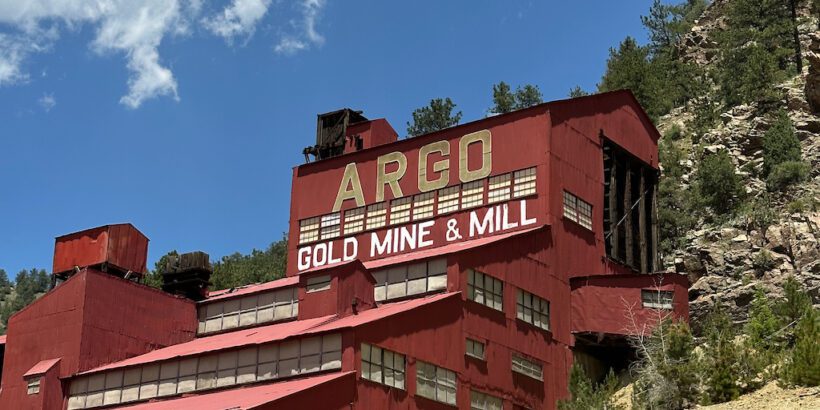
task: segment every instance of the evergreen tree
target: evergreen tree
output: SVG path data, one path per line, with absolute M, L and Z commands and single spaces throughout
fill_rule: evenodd
M 730 318 L 723 310 L 716 306 L 706 320 L 705 335 L 707 343 L 707 348 L 703 355 L 704 361 L 703 369 L 705 389 L 702 403 L 707 404 L 720 403 L 736 399 L 740 395 L 739 378 L 738 354 L 734 341 L 735 334 Z
M 820 314 L 817 310 L 809 308 L 798 322 L 796 332 L 796 343 L 790 354 L 790 359 L 785 370 L 787 381 L 791 384 L 805 386 L 816 386 L 820 385 L 820 341 Z
M 697 200 L 714 211 L 717 216 L 727 215 L 732 212 L 740 202 L 744 192 L 741 181 L 727 152 L 721 151 L 703 158 L 695 176 L 698 196 Z
M 745 332 L 749 337 L 749 341 L 756 350 L 761 351 L 765 351 L 774 350 L 777 346 L 775 336 L 780 327 L 780 323 L 774 313 L 768 297 L 766 295 L 761 287 L 755 289 L 755 296 L 751 304 L 749 319 L 745 327 Z
M 576 98 L 586 96 L 591 94 L 583 89 L 579 86 L 577 85 L 573 88 L 572 88 L 568 94 L 569 99 L 570 98 Z
M 789 276 L 783 284 L 784 297 L 778 300 L 775 305 L 774 310 L 780 321 L 781 326 L 785 329 L 784 333 L 788 346 L 793 346 L 796 338 L 793 330 L 795 325 L 812 306 L 811 298 L 804 290 L 801 285 L 793 276 Z
M 792 122 L 785 111 L 781 110 L 776 116 L 776 119 L 765 133 L 763 137 L 763 175 L 767 176 L 778 166 L 783 163 L 791 161 L 799 161 L 802 159 L 800 142 L 795 134 Z
M 11 283 L 8 278 L 7 274 L 4 269 L 0 269 L 0 300 L 4 300 L 6 295 L 10 293 L 11 289 Z
M 284 234 L 282 239 L 274 242 L 264 251 L 255 249 L 248 255 L 236 253 L 225 257 L 213 264 L 214 273 L 211 279 L 214 289 L 221 289 L 241 286 L 254 283 L 266 282 L 280 278 L 284 276 L 287 263 L 287 238 Z
M 648 85 L 645 81 L 648 77 L 649 66 L 648 57 L 649 53 L 647 48 L 639 46 L 636 40 L 631 37 L 626 37 L 620 44 L 617 50 L 610 48 L 606 70 L 598 87 L 599 92 L 612 91 L 622 89 L 630 89 L 635 96 L 645 109 L 649 110 L 650 92 Z
M 511 90 L 510 86 L 503 81 L 502 81 L 497 84 L 493 85 L 493 100 L 494 106 L 489 110 L 493 113 L 500 114 L 513 111 L 515 106 L 515 97 Z
M 641 16 L 641 21 L 649 32 L 650 48 L 654 54 L 662 54 L 674 51 L 684 35 L 690 30 L 695 20 L 700 16 L 707 6 L 706 0 L 690 0 L 677 4 L 665 4 L 658 0 L 654 0 L 647 16 Z
M 516 110 L 530 107 L 542 103 L 543 99 L 542 95 L 538 87 L 533 85 L 527 84 L 522 87 L 518 87 L 516 91 L 515 98 L 516 103 L 515 108 Z
M 430 101 L 429 106 L 418 108 L 412 113 L 413 119 L 413 123 L 407 123 L 407 129 L 408 137 L 413 137 L 430 133 L 457 125 L 462 117 L 461 111 L 452 113 L 456 106 L 450 98 L 437 98 Z
M 615 404 L 612 397 L 619 387 L 619 383 L 611 369 L 605 378 L 601 383 L 597 385 L 588 377 L 580 364 L 576 361 L 571 368 L 569 385 L 569 389 L 571 397 L 569 400 L 563 400 L 558 402 L 558 408 L 561 410 L 576 410 L 603 409 L 612 410 L 619 409 L 622 407 Z
M 668 254 L 682 246 L 685 241 L 685 233 L 693 227 L 696 221 L 691 208 L 690 194 L 684 191 L 680 185 L 684 172 L 681 162 L 685 159 L 684 153 L 674 141 L 681 136 L 675 136 L 681 132 L 674 129 L 664 135 L 659 142 L 659 157 L 662 168 L 662 172 L 659 183 L 658 208 L 658 218 L 661 253 Z

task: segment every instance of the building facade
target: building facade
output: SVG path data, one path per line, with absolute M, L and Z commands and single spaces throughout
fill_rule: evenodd
M 317 144 L 304 152 L 318 160 L 293 168 L 287 277 L 271 282 L 203 293 L 196 301 L 134 283 L 144 269 L 147 239 L 129 225 L 105 227 L 57 240 L 55 273 L 66 281 L 10 319 L 4 353 L 0 408 L 63 409 L 117 408 L 140 409 L 554 409 L 557 400 L 568 397 L 568 374 L 574 361 L 580 361 L 595 377 L 608 367 L 623 367 L 632 355 L 625 337 L 650 330 L 660 316 L 688 320 L 687 278 L 661 272 L 657 246 L 658 133 L 631 94 L 623 91 L 548 103 L 401 141 L 383 118 L 371 121 L 348 109 L 318 117 Z

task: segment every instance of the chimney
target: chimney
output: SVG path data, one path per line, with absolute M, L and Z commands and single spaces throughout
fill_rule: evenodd
M 170 255 L 167 263 L 162 274 L 163 283 L 162 286 L 163 291 L 173 294 L 179 295 L 195 301 L 206 299 L 210 276 L 213 272 L 212 268 L 209 262 L 209 255 L 204 252 L 197 251 L 178 255 Z
M 399 136 L 385 119 L 368 120 L 361 112 L 346 108 L 340 110 L 318 115 L 317 124 L 316 145 L 304 148 L 303 152 L 306 162 L 310 162 L 311 156 L 316 160 L 321 160 L 396 141 Z

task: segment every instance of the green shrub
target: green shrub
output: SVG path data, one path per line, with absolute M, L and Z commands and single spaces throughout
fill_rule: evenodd
M 767 195 L 763 196 L 744 204 L 741 210 L 744 218 L 747 231 L 756 230 L 765 237 L 766 232 L 771 225 L 777 221 L 778 216 Z
M 799 161 L 788 161 L 776 165 L 770 172 L 766 181 L 768 189 L 772 191 L 781 191 L 790 186 L 806 180 L 809 174 L 810 169 L 807 163 Z
M 764 134 L 762 143 L 763 147 L 763 175 L 768 176 L 779 164 L 801 160 L 801 149 L 800 142 L 794 132 L 793 124 L 787 114 L 782 110 L 777 114 L 776 119 L 768 130 Z
M 718 215 L 726 215 L 734 211 L 743 198 L 744 191 L 740 177 L 736 174 L 734 166 L 727 152 L 721 151 L 703 158 L 695 176 L 699 196 L 697 200 L 714 211 Z
M 750 308 L 749 319 L 745 326 L 745 332 L 751 345 L 757 350 L 774 350 L 780 347 L 776 342 L 775 335 L 780 327 L 780 323 L 774 313 L 772 305 L 769 299 L 762 288 L 758 287 L 755 291 L 755 295 Z
M 796 337 L 794 329 L 794 325 L 802 318 L 806 311 L 812 309 L 812 303 L 811 298 L 806 292 L 803 287 L 793 276 L 789 276 L 785 281 L 783 285 L 783 290 L 784 296 L 777 301 L 774 306 L 774 310 L 784 331 L 782 336 L 785 340 L 786 345 L 790 347 L 795 344 Z
M 776 262 L 768 250 L 763 249 L 754 256 L 752 260 L 752 266 L 755 271 L 760 275 L 776 267 Z
M 613 396 L 620 384 L 611 369 L 602 383 L 597 385 L 591 381 L 584 371 L 582 366 L 576 361 L 571 368 L 569 387 L 571 398 L 567 400 L 562 400 L 557 403 L 560 410 L 575 410 L 602 409 L 613 410 L 623 408 L 613 403 Z
M 808 309 L 798 322 L 796 332 L 796 342 L 784 371 L 786 382 L 793 385 L 810 386 L 816 386 L 820 385 L 820 341 L 820 315 L 816 309 Z
M 734 341 L 735 333 L 730 319 L 725 311 L 716 307 L 709 315 L 706 320 L 705 334 L 707 343 L 703 356 L 701 369 L 704 379 L 704 389 L 701 402 L 705 404 L 720 403 L 736 399 L 740 393 L 740 381 L 741 377 L 739 363 L 740 357 Z
M 673 408 L 682 408 L 689 407 L 697 401 L 698 391 L 698 363 L 694 355 L 694 340 L 686 322 L 674 322 L 666 318 L 658 324 L 648 338 L 636 337 L 630 340 L 638 354 L 638 359 L 632 367 L 636 377 L 633 393 L 633 408 L 640 409 Z

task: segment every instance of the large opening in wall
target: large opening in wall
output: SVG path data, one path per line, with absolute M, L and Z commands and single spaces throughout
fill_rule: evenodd
M 660 269 L 658 253 L 657 196 L 658 172 L 654 169 L 608 139 L 604 137 L 603 144 L 604 194 L 604 220 L 606 252 L 609 258 L 642 273 L 654 272 Z
M 629 369 L 629 365 L 636 359 L 635 351 L 623 337 L 604 336 L 603 338 L 593 334 L 576 334 L 576 344 L 573 350 L 573 362 L 581 365 L 587 376 L 594 382 L 601 382 L 606 376 L 611 369 L 616 376 Z

